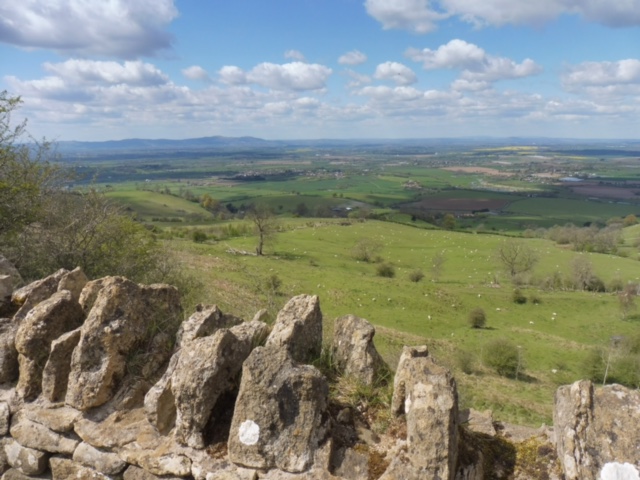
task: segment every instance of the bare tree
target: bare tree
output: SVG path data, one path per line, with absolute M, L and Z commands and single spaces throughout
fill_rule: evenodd
M 440 278 L 443 272 L 444 266 L 446 259 L 444 252 L 444 250 L 435 254 L 432 260 L 431 271 L 434 281 L 439 281 Z
M 256 254 L 262 257 L 265 244 L 273 240 L 278 227 L 278 221 L 272 209 L 268 206 L 264 204 L 258 204 L 251 207 L 247 213 L 247 218 L 253 223 L 255 231 L 258 237 L 258 243 L 256 247 Z
M 585 290 L 588 288 L 590 281 L 593 276 L 593 267 L 591 261 L 585 256 L 581 255 L 574 258 L 571 264 L 574 285 L 576 289 Z
M 536 264 L 539 258 L 536 252 L 523 242 L 512 240 L 506 240 L 499 248 L 497 252 L 498 257 L 506 271 L 508 272 L 512 279 L 521 274 L 530 272 Z

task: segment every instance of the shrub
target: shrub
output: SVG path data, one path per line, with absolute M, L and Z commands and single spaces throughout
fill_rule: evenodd
M 499 338 L 491 341 L 486 344 L 483 353 L 483 361 L 486 366 L 494 370 L 501 376 L 517 379 L 518 375 L 523 372 L 522 358 L 518 347 L 510 341 L 506 339 Z
M 418 269 L 411 272 L 410 271 L 409 277 L 410 281 L 414 282 L 416 283 L 421 281 L 424 277 L 425 276 L 422 270 Z
M 395 268 L 392 264 L 388 263 L 381 263 L 377 265 L 376 270 L 376 274 L 381 277 L 391 278 L 395 277 Z
M 482 308 L 476 308 L 471 310 L 469 314 L 468 319 L 469 325 L 473 328 L 484 328 L 486 321 L 486 314 Z
M 476 359 L 474 354 L 466 350 L 457 350 L 455 359 L 457 367 L 465 374 L 470 374 L 474 372 L 474 368 Z
M 207 240 L 207 234 L 199 230 L 194 230 L 191 235 L 192 239 L 195 243 L 202 243 Z
M 526 296 L 522 293 L 520 289 L 516 288 L 513 292 L 512 297 L 513 302 L 517 304 L 524 304 L 528 301 L 527 300 Z
M 356 243 L 351 252 L 352 256 L 355 260 L 367 262 L 373 262 L 375 259 L 377 254 L 382 248 L 382 244 L 378 241 L 373 239 L 367 238 L 363 238 Z
M 531 303 L 538 305 L 542 303 L 542 301 L 540 297 L 534 294 L 530 296 Z

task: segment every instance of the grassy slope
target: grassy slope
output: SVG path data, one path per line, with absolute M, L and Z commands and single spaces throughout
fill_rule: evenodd
M 582 377 L 581 366 L 590 346 L 607 345 L 611 335 L 625 335 L 637 330 L 637 323 L 621 321 L 616 295 L 561 291 L 547 292 L 524 289 L 527 295 L 535 294 L 542 300 L 541 304 L 517 305 L 511 302 L 512 288 L 501 272 L 494 253 L 504 237 L 446 232 L 372 221 L 340 227 L 335 221 L 323 222 L 290 220 L 267 257 L 235 256 L 225 253 L 228 247 L 253 251 L 255 239 L 250 237 L 233 239 L 222 243 L 197 245 L 186 241 L 173 240 L 173 246 L 208 285 L 206 301 L 219 304 L 223 309 L 250 318 L 256 310 L 273 298 L 255 293 L 269 275 L 276 274 L 283 280 L 283 295 L 274 299 L 279 306 L 292 295 L 306 293 L 320 295 L 328 337 L 336 316 L 352 313 L 366 318 L 378 327 L 377 345 L 390 363 L 395 363 L 403 344 L 427 342 L 443 362 L 455 368 L 456 351 L 465 350 L 480 358 L 485 342 L 496 337 L 508 337 L 521 346 L 531 380 L 527 382 L 502 379 L 482 368 L 478 361 L 473 375 L 456 372 L 463 404 L 492 409 L 504 420 L 533 425 L 551 421 L 551 404 L 556 386 Z M 533 276 L 541 277 L 557 271 L 568 274 L 571 261 L 577 254 L 543 240 L 527 240 L 542 256 Z M 374 265 L 355 261 L 351 256 L 351 248 L 361 238 L 375 238 L 384 245 L 379 255 L 396 266 L 396 277 L 392 279 L 376 277 Z M 618 276 L 624 280 L 638 279 L 637 261 L 593 253 L 589 255 L 595 272 L 607 282 Z M 471 330 L 467 324 L 468 311 L 480 306 L 487 312 L 489 329 Z M 442 276 L 435 282 L 429 277 L 432 257 L 440 251 L 446 258 Z M 421 283 L 410 282 L 407 275 L 418 267 L 428 275 Z M 500 281 L 500 288 L 490 285 L 496 276 Z

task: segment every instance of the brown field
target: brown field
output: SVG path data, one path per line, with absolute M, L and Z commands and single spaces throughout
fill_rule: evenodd
M 627 188 L 608 185 L 584 184 L 583 184 L 570 187 L 571 191 L 576 194 L 589 197 L 613 199 L 635 199 L 640 200 L 640 188 Z
M 441 211 L 468 212 L 485 209 L 494 210 L 499 210 L 505 207 L 509 202 L 505 200 L 480 198 L 427 198 L 417 202 L 410 204 L 409 207 L 427 210 Z
M 513 175 L 512 173 L 504 172 L 496 169 L 484 167 L 465 167 L 461 166 L 459 167 L 444 167 L 443 170 L 464 173 L 475 173 L 484 174 L 492 176 L 501 176 L 508 177 Z

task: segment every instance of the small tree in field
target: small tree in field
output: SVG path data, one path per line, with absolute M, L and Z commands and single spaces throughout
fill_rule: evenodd
M 485 327 L 486 323 L 486 314 L 482 308 L 474 308 L 469 314 L 468 319 L 469 325 L 473 328 L 480 329 Z
M 519 275 L 530 272 L 536 264 L 538 260 L 538 256 L 536 252 L 523 242 L 512 240 L 507 240 L 498 248 L 497 255 L 504 268 L 513 280 Z
M 264 245 L 273 240 L 278 226 L 277 219 L 273 211 L 269 206 L 262 204 L 256 204 L 247 212 L 247 216 L 254 226 L 254 230 L 258 237 L 258 242 L 256 246 L 256 253 L 258 256 L 262 256 L 264 252 Z

